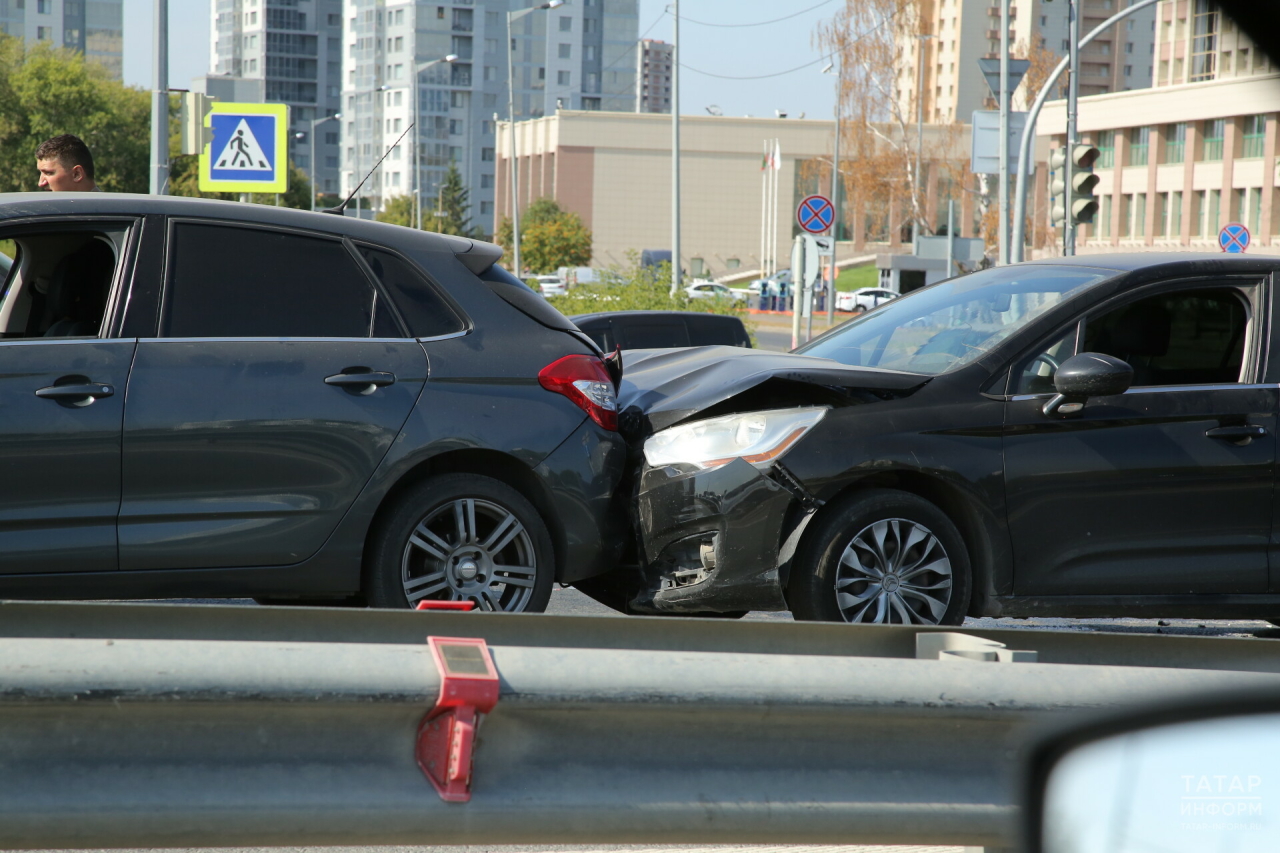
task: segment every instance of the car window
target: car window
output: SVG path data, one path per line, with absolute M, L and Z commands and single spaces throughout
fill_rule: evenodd
M 13 232 L 11 237 L 0 233 L 0 248 L 4 253 L 4 287 L 0 305 L 0 337 L 7 339 L 69 337 L 95 337 L 102 333 L 112 287 L 127 234 L 127 225 L 116 231 L 62 227 L 37 231 L 26 228 Z
M 437 289 L 410 263 L 392 252 L 365 244 L 359 244 L 357 248 L 408 324 L 412 335 L 421 338 L 445 336 L 463 331 L 465 327 L 464 321 Z M 375 319 L 375 336 L 383 336 L 379 330 L 386 314 L 391 313 L 379 305 Z
M 1061 362 L 1075 354 L 1075 345 L 1077 337 L 1077 327 L 1073 325 L 1071 329 L 1048 346 L 1040 349 L 1032 356 L 1021 364 L 1015 371 L 1016 380 L 1013 394 L 1036 394 L 1051 393 L 1055 392 L 1054 377 Z
M 803 354 L 827 358 L 852 366 L 880 367 L 936 375 L 970 363 L 1085 286 L 1114 274 L 1108 271 L 1078 267 L 1032 264 L 989 269 L 959 277 L 892 299 L 795 351 Z
M 650 321 L 646 322 L 626 322 L 615 326 L 615 333 L 621 346 L 625 349 L 664 348 L 686 347 L 690 345 L 689 334 L 683 322 L 675 322 Z
M 264 229 L 184 222 L 173 225 L 170 268 L 164 299 L 164 336 L 174 337 L 368 337 L 371 332 L 375 299 L 374 288 L 356 261 L 339 240 Z
M 1087 321 L 1081 351 L 1103 353 L 1127 361 L 1134 369 L 1133 386 L 1183 385 L 1237 383 L 1241 378 L 1248 322 L 1248 312 L 1242 295 L 1233 287 L 1221 287 L 1158 294 L 1120 307 Z

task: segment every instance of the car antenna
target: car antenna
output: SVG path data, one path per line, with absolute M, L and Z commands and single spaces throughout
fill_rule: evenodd
M 364 177 L 360 183 L 338 206 L 324 209 L 320 212 L 338 215 L 344 215 L 345 210 L 350 202 L 385 159 L 399 144 L 414 126 L 415 122 L 410 122 L 398 139 L 385 152 Z

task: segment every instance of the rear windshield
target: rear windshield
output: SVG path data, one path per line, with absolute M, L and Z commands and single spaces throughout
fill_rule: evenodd
M 1036 264 L 994 268 L 955 278 L 892 300 L 803 347 L 795 352 L 831 359 L 850 366 L 868 366 L 937 375 L 969 364 L 1083 287 L 1117 274 L 1107 270 Z
M 563 331 L 575 330 L 576 328 L 570 320 L 549 304 L 545 298 L 531 289 L 528 285 L 500 266 L 494 265 L 478 276 L 492 291 L 521 312 L 547 327 Z

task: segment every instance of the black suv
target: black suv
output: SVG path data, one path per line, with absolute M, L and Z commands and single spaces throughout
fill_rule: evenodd
M 59 598 L 198 596 L 289 600 L 363 600 L 375 606 L 406 607 L 424 599 L 469 600 L 484 610 L 543 610 L 554 581 L 571 582 L 602 571 L 616 560 L 610 510 L 625 451 L 617 436 L 613 383 L 595 345 L 540 297 L 495 264 L 502 252 L 490 244 L 335 216 L 246 204 L 109 194 L 12 195 L 0 205 L 0 242 L 14 257 L 0 299 L 0 596 Z

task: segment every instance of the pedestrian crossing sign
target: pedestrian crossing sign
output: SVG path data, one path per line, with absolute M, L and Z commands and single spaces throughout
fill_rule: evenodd
M 286 192 L 288 183 L 288 106 L 283 104 L 248 104 L 222 103 L 213 101 L 206 121 L 211 130 L 211 141 L 201 153 L 198 186 L 201 191 L 279 193 Z

